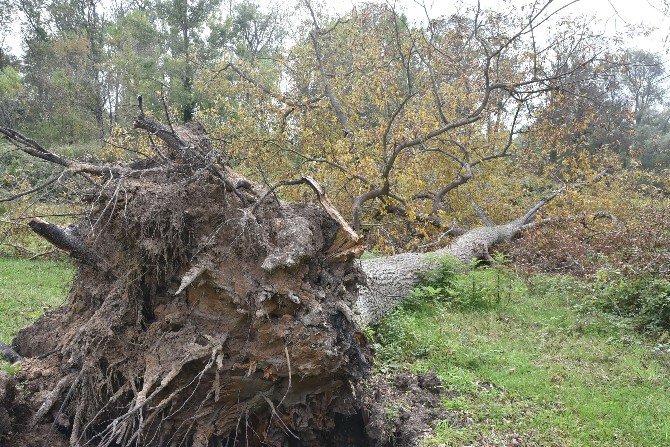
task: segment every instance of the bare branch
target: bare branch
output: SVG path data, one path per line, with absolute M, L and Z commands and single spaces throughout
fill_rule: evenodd
M 155 118 L 148 116 L 141 112 L 139 116 L 134 120 L 133 127 L 148 131 L 150 134 L 155 135 L 160 139 L 172 150 L 178 153 L 183 153 L 188 144 L 182 139 L 170 128 L 164 125 Z
M 540 209 L 546 205 L 556 197 L 564 191 L 565 191 L 566 187 L 564 186 L 554 191 L 542 199 L 537 203 L 529 210 L 527 211 L 525 215 L 520 218 L 519 221 L 521 225 L 525 225 L 531 222 L 534 218 Z
M 118 175 L 129 172 L 133 170 L 116 165 L 112 165 L 104 164 L 100 165 L 69 160 L 47 150 L 34 140 L 12 129 L 4 127 L 0 127 L 0 134 L 4 135 L 23 152 L 35 157 L 67 168 L 74 173 L 84 173 L 102 176 Z

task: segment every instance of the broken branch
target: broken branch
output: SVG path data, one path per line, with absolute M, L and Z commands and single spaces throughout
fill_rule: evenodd
M 84 263 L 95 267 L 99 267 L 101 263 L 101 259 L 98 255 L 87 248 L 82 240 L 76 235 L 74 230 L 69 227 L 65 229 L 36 217 L 33 217 L 28 224 L 32 231 L 42 237 L 55 246 L 67 252 L 74 258 Z

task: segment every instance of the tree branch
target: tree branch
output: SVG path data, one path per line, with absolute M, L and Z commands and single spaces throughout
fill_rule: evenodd
M 84 173 L 102 176 L 126 174 L 133 170 L 116 165 L 110 165 L 106 164 L 100 165 L 69 160 L 47 150 L 34 140 L 12 129 L 4 127 L 0 127 L 0 133 L 10 140 L 18 149 L 25 153 L 35 157 L 67 168 L 74 173 Z
M 68 228 L 64 229 L 54 224 L 45 221 L 34 216 L 27 225 L 37 234 L 42 237 L 55 246 L 67 252 L 74 258 L 86 264 L 100 268 L 102 265 L 102 260 L 98 255 L 86 247 L 84 243 L 72 228 Z
M 132 127 L 145 130 L 151 134 L 156 136 L 160 139 L 173 151 L 179 153 L 183 153 L 188 144 L 182 139 L 170 128 L 154 118 L 146 115 L 142 111 L 135 120 Z

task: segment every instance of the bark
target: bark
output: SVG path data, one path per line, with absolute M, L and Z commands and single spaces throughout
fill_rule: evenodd
M 64 229 L 56 225 L 46 222 L 39 218 L 33 217 L 28 224 L 32 230 L 55 246 L 67 252 L 74 258 L 86 264 L 93 266 L 100 267 L 102 261 L 98 255 L 88 248 L 77 233 L 76 228 L 70 227 Z
M 428 253 L 407 253 L 359 261 L 359 266 L 365 275 L 367 282 L 359 286 L 356 310 L 358 322 L 363 326 L 376 323 L 393 308 L 409 297 L 410 293 L 420 280 L 423 274 L 437 267 L 442 256 L 449 256 L 467 265 L 474 259 L 490 259 L 489 251 L 497 244 L 510 241 L 529 225 L 539 210 L 562 190 L 559 190 L 541 201 L 520 218 L 505 224 L 475 228 L 456 238 L 447 247 Z

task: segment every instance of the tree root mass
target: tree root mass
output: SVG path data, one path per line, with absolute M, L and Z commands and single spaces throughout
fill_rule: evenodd
M 111 175 L 97 193 L 91 216 L 69 231 L 80 237 L 89 263 L 70 253 L 81 262 L 66 308 L 47 315 L 16 337 L 13 348 L 25 358 L 17 379 L 2 378 L 8 391 L 16 381 L 23 384 L 25 397 L 5 396 L 0 413 L 0 431 L 7 446 L 49 445 L 144 446 L 288 445 L 327 445 L 337 419 L 359 413 L 354 388 L 369 373 L 371 354 L 351 315 L 360 273 L 351 256 L 337 259 L 326 255 L 340 227 L 321 207 L 262 198 L 266 191 L 227 170 L 204 161 L 180 170 L 178 153 L 169 169 L 148 169 L 138 175 Z M 182 143 L 199 155 L 207 140 L 196 125 L 177 130 Z

